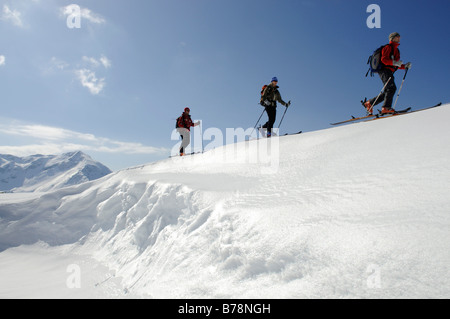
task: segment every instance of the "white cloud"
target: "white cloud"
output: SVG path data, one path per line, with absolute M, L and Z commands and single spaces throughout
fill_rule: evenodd
M 100 66 L 101 65 L 105 68 L 107 69 L 111 67 L 111 61 L 105 56 L 103 55 L 99 58 L 101 59 L 97 59 L 93 57 L 91 57 L 83 56 L 83 61 L 88 63 L 94 67 L 96 68 Z
M 100 64 L 100 62 L 94 58 L 92 57 L 83 56 L 82 59 L 85 62 L 92 65 L 94 67 L 98 67 Z
M 3 7 L 3 9 L 1 19 L 4 20 L 9 21 L 14 25 L 20 27 L 24 26 L 23 25 L 23 24 L 20 11 L 15 10 L 11 10 L 9 6 L 5 4 Z
M 81 82 L 82 86 L 88 88 L 92 95 L 98 95 L 103 89 L 105 85 L 105 79 L 103 78 L 98 79 L 94 71 L 87 69 L 78 69 L 80 70 L 75 70 L 75 73 L 79 81 Z
M 63 72 L 67 72 L 75 76 L 77 81 L 79 81 L 81 85 L 89 90 L 91 94 L 96 95 L 102 92 L 106 84 L 106 79 L 102 76 L 98 76 L 98 73 L 104 75 L 106 69 L 109 69 L 112 65 L 111 61 L 105 55 L 101 55 L 100 58 L 85 56 L 82 57 L 81 62 L 77 63 L 68 63 L 56 57 L 52 57 L 48 65 L 42 69 L 43 75 L 51 75 L 58 71 Z
M 100 24 L 105 23 L 106 21 L 104 18 L 99 15 L 94 13 L 90 10 L 86 8 L 82 8 L 81 11 L 81 17 L 93 23 Z
M 68 130 L 60 128 L 41 125 L 13 125 L 1 126 L 0 124 L 0 132 L 10 135 L 23 136 L 31 136 L 34 138 L 42 140 L 64 140 L 70 138 L 74 138 L 87 141 L 91 141 L 95 140 L 95 136 L 88 134 L 83 134 Z
M 5 145 L 0 145 L 0 153 L 20 156 L 24 156 L 36 154 L 42 154 L 46 155 L 79 150 L 84 151 L 92 151 L 113 154 L 164 154 L 170 151 L 164 148 L 158 148 L 144 145 L 140 143 L 124 142 L 102 137 L 98 137 L 92 134 L 78 132 L 61 128 L 35 124 L 18 124 L 16 121 L 4 124 L 0 124 L 0 134 L 10 136 L 18 136 L 26 139 L 26 145 L 15 146 Z
M 102 55 L 102 58 L 101 56 L 100 61 L 105 68 L 107 69 L 111 67 L 111 62 L 106 56 Z
M 6 62 L 6 57 L 2 55 L 0 55 L 0 66 L 4 66 Z
M 83 56 L 82 60 L 84 63 L 84 67 L 75 70 L 75 73 L 82 86 L 88 88 L 91 94 L 97 95 L 104 89 L 105 85 L 105 78 L 97 78 L 96 72 L 90 69 L 92 68 L 96 69 L 102 66 L 106 69 L 111 68 L 111 62 L 104 54 L 98 59 L 93 57 Z

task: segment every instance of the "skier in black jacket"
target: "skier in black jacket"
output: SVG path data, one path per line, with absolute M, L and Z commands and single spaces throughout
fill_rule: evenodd
M 273 77 L 271 83 L 272 84 L 267 85 L 263 92 L 262 91 L 261 104 L 265 107 L 268 117 L 268 122 L 261 127 L 267 130 L 267 137 L 270 137 L 272 133 L 272 129 L 274 124 L 276 120 L 276 114 L 277 102 L 278 102 L 287 107 L 291 106 L 290 105 L 290 101 L 289 103 L 284 102 L 278 89 L 278 81 L 277 77 Z

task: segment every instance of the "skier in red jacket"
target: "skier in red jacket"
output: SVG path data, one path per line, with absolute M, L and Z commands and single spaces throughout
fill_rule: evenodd
M 384 101 L 381 113 L 384 114 L 392 114 L 396 112 L 392 107 L 393 98 L 397 89 L 395 82 L 394 73 L 399 69 L 408 69 L 411 67 L 411 63 L 403 64 L 400 58 L 400 52 L 398 48 L 400 44 L 400 34 L 396 32 L 389 34 L 390 43 L 382 48 L 381 60 L 382 68 L 378 73 L 384 85 L 386 86 L 382 96 L 371 99 L 364 103 L 364 106 L 367 110 L 369 114 L 373 114 L 373 107 L 378 104 Z
M 199 122 L 193 123 L 190 114 L 190 109 L 186 106 L 183 113 L 177 120 L 176 128 L 181 137 L 182 141 L 182 143 L 180 149 L 180 156 L 184 156 L 186 147 L 190 144 L 190 128 L 193 127 L 197 126 L 201 123 Z

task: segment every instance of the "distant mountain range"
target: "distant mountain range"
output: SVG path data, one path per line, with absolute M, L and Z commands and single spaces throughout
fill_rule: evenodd
M 100 178 L 111 173 L 111 170 L 102 164 L 94 160 L 85 153 L 79 151 L 67 153 L 60 155 L 34 155 L 26 157 L 18 157 L 10 155 L 4 155 L 0 154 L 0 192 L 45 192 L 50 191 Z

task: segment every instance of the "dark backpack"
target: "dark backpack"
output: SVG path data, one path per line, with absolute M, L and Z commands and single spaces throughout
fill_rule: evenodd
M 369 58 L 367 64 L 369 65 L 369 69 L 366 74 L 366 78 L 370 72 L 371 77 L 374 73 L 378 73 L 385 65 L 381 62 L 382 51 L 385 47 L 390 45 L 391 44 L 387 44 L 380 47 L 376 50 L 373 53 Z

